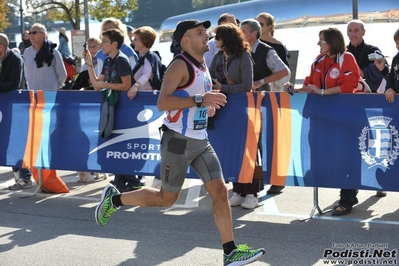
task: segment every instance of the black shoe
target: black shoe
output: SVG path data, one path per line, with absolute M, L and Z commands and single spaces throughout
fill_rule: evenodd
M 351 213 L 351 210 L 348 209 L 340 205 L 333 207 L 333 211 L 331 213 L 332 216 L 340 216 L 345 215 Z
M 272 185 L 267 192 L 267 194 L 277 194 L 281 193 L 281 191 L 286 187 L 284 186 L 278 186 Z

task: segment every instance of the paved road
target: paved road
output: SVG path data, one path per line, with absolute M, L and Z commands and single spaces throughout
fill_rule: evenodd
M 71 192 L 66 194 L 53 194 L 39 193 L 33 197 L 36 187 L 27 190 L 15 191 L 8 190 L 8 186 L 13 184 L 13 175 L 9 167 L 0 167 L 0 265 L 74 265 L 134 265 L 141 266 L 164 265 L 172 266 L 201 265 L 222 265 L 222 256 L 220 240 L 212 216 L 210 199 L 199 180 L 187 179 L 178 202 L 171 208 L 149 208 L 125 207 L 113 214 L 107 227 L 98 227 L 94 220 L 94 210 L 102 191 L 108 180 L 92 181 L 87 184 L 77 183 L 76 173 L 64 171 L 59 173 Z M 303 221 L 311 212 L 313 205 L 313 188 L 287 187 L 282 194 L 272 197 L 261 195 L 260 206 L 253 210 L 245 210 L 240 207 L 233 208 L 233 215 L 236 241 L 255 247 L 264 247 L 267 253 L 261 260 L 250 265 L 296 266 L 319 265 L 348 265 L 350 260 L 357 260 L 352 265 L 378 265 L 383 259 L 373 257 L 371 252 L 378 246 L 377 254 L 385 255 L 385 265 L 398 265 L 397 261 L 399 214 L 398 210 L 399 194 L 391 191 L 386 198 L 376 198 L 373 191 L 359 191 L 359 203 L 350 216 L 335 218 L 328 213 Z M 331 208 L 338 198 L 339 189 L 319 189 L 319 205 L 323 210 Z M 325 260 L 322 255 L 326 252 L 337 256 L 341 261 Z M 152 178 L 147 176 L 147 183 L 151 184 Z M 362 259 L 361 254 L 369 256 Z

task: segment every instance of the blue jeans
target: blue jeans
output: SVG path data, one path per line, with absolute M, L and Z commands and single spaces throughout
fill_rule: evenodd
M 13 167 L 12 166 L 13 172 L 18 172 L 19 170 L 19 178 L 24 180 L 28 181 L 30 180 L 32 175 L 31 171 L 27 168 L 23 168 Z

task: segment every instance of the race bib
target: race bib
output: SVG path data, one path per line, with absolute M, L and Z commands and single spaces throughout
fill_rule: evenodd
M 207 128 L 207 122 L 208 112 L 208 108 L 206 107 L 200 107 L 199 109 L 198 107 L 194 115 L 194 130 L 199 130 Z

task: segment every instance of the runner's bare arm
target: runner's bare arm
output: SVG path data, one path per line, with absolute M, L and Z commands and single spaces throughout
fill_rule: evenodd
M 158 110 L 162 111 L 171 110 L 176 110 L 188 108 L 195 106 L 194 97 L 182 97 L 173 95 L 177 88 L 186 84 L 189 78 L 189 75 L 186 64 L 183 60 L 177 59 L 169 66 L 165 74 L 157 104 Z M 226 102 L 226 95 L 216 92 L 208 92 L 203 94 L 203 106 L 209 106 L 217 108 L 220 108 L 220 106 L 224 106 Z

